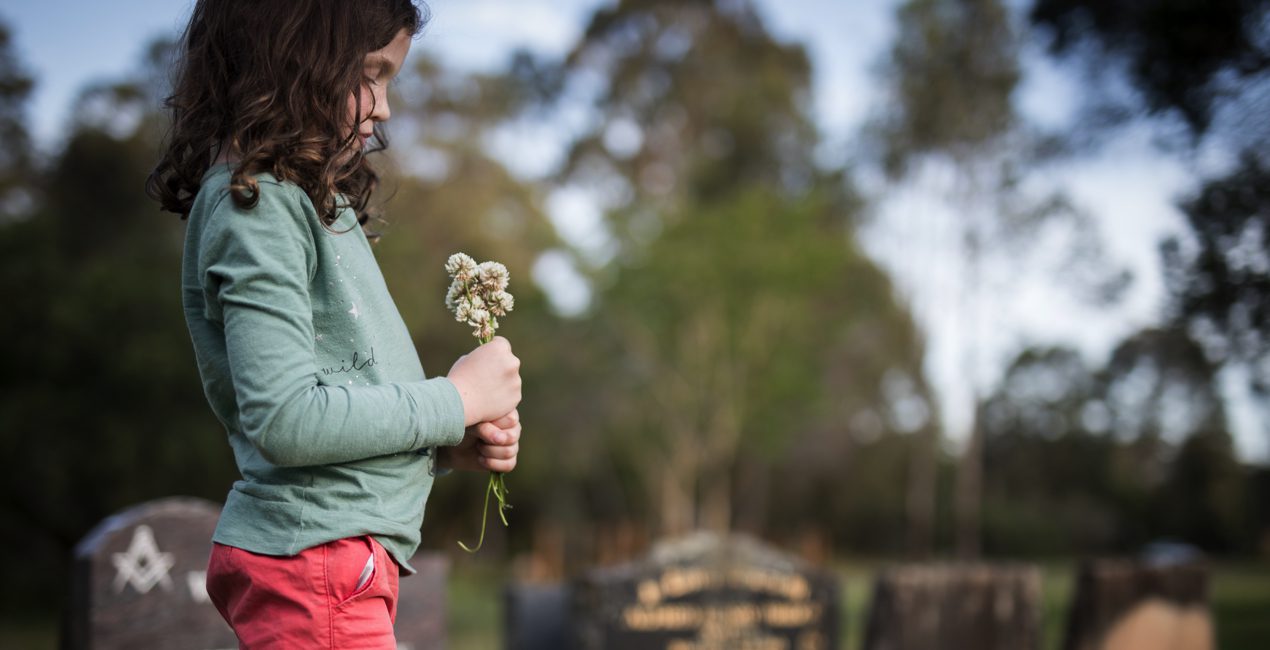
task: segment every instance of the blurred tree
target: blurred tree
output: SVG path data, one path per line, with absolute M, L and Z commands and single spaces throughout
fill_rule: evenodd
M 1123 521 L 1113 486 L 1113 470 L 1118 442 L 1107 430 L 1105 408 L 1100 400 L 1101 381 L 1074 350 L 1058 348 L 1025 350 L 1013 361 L 997 391 L 984 402 L 981 415 L 985 434 L 985 465 L 991 470 L 986 473 L 984 538 L 986 548 L 995 554 L 1086 552 L 1113 547 L 1119 540 Z M 1137 475 L 1129 474 L 1123 478 L 1133 482 Z
M 1110 122 L 1118 125 L 1143 112 L 1160 119 L 1179 119 L 1197 151 L 1206 144 L 1228 153 L 1232 163 L 1210 177 L 1181 205 L 1190 233 L 1163 243 L 1164 268 L 1173 300 L 1173 318 L 1196 333 L 1211 358 L 1224 365 L 1243 369 L 1262 404 L 1270 390 L 1270 339 L 1264 327 L 1270 320 L 1270 188 L 1270 121 L 1263 118 L 1270 103 L 1270 0 L 1036 0 L 1031 12 L 1032 23 L 1052 36 L 1051 51 L 1085 61 L 1091 71 L 1088 98 L 1099 114 L 1116 116 Z M 1126 78 L 1135 93 L 1113 92 Z
M 517 55 L 507 70 L 484 74 L 462 73 L 447 69 L 423 52 L 396 79 L 391 131 L 395 136 L 385 177 L 386 222 L 376 225 L 383 235 L 374 249 L 397 306 L 409 326 L 429 375 L 445 375 L 453 361 L 476 346 L 468 327 L 454 321 L 442 303 L 449 280 L 442 267 L 450 254 L 463 251 L 480 260 L 497 260 L 509 267 L 516 304 L 513 314 L 501 322 L 500 335 L 508 337 L 521 360 L 525 394 L 520 411 L 528 440 L 516 471 L 508 480 L 514 507 L 509 534 L 523 540 L 531 537 L 543 514 L 561 517 L 576 474 L 562 472 L 562 459 L 548 450 L 563 448 L 579 432 L 572 418 L 579 406 L 569 388 L 573 370 L 584 363 L 585 346 L 578 350 L 578 322 L 564 322 L 550 309 L 542 288 L 533 281 L 535 264 L 543 254 L 563 246 L 544 210 L 541 188 L 515 175 L 487 146 L 492 134 L 519 115 L 531 99 L 532 87 L 515 72 L 527 59 Z M 484 476 L 462 474 L 444 480 L 430 498 L 425 542 L 450 549 L 456 536 L 470 537 L 484 489 Z
M 1037 241 L 1066 241 L 1075 271 L 1065 270 L 1061 283 L 1086 301 L 1101 304 L 1115 301 L 1129 282 L 1128 274 L 1109 265 L 1090 217 L 1062 193 L 1037 180 L 1036 168 L 1056 152 L 1053 139 L 1026 123 L 1016 110 L 1014 91 L 1019 86 L 1021 35 L 1009 4 L 995 0 L 908 0 L 897 9 L 898 34 L 879 73 L 890 90 L 885 110 L 871 127 L 879 163 L 902 192 L 934 194 L 945 204 L 937 211 L 904 217 L 923 220 L 913 231 L 927 231 L 939 227 L 949 235 L 937 244 L 959 247 L 962 265 L 955 274 L 910 255 L 904 262 L 930 271 L 912 274 L 932 284 L 956 277 L 962 294 L 954 309 L 931 310 L 931 326 L 957 331 L 965 384 L 969 387 L 971 416 L 962 433 L 965 441 L 956 483 L 956 545 L 959 555 L 972 556 L 979 554 L 983 467 L 983 433 L 976 405 L 987 389 L 983 368 L 993 365 L 982 354 L 982 333 L 991 330 L 983 296 L 993 284 L 1007 285 L 1013 280 L 990 276 L 991 262 L 1007 258 L 1010 265 L 1032 252 Z M 930 493 L 913 512 L 930 517 L 937 499 Z M 924 473 L 935 476 L 937 454 L 930 452 Z
M 20 608 L 62 600 L 72 546 L 105 516 L 142 500 L 181 493 L 221 499 L 234 471 L 221 431 L 205 407 L 182 318 L 177 279 L 182 235 L 180 220 L 160 218 L 142 191 L 142 181 L 152 165 L 158 136 L 157 93 L 145 70 L 125 82 L 91 87 L 80 96 L 63 147 L 43 169 L 33 169 L 21 189 L 36 200 L 27 218 L 0 224 L 0 274 L 13 315 L 0 324 L 20 372 L 6 375 L 0 407 L 0 447 L 8 458 L 23 459 L 10 465 L 2 478 L 6 523 L 20 526 L 23 534 L 3 535 L 1 553 L 30 560 L 14 567 L 7 598 L 18 594 L 23 602 L 5 603 Z
M 1050 47 L 1055 54 L 1080 53 L 1088 58 L 1090 79 L 1099 81 L 1088 99 L 1094 102 L 1099 114 L 1126 118 L 1136 113 L 1139 101 L 1152 113 L 1177 113 L 1197 135 L 1207 132 L 1217 112 L 1251 82 L 1261 82 L 1270 67 L 1270 46 L 1266 22 L 1269 0 L 1035 0 L 1030 13 L 1031 21 L 1051 36 Z M 1134 98 L 1108 88 L 1120 73 L 1126 76 L 1140 95 Z
M 604 375 L 597 378 L 607 410 L 603 428 L 619 434 L 618 464 L 630 466 L 661 533 L 675 534 L 696 526 L 766 530 L 770 511 L 822 522 L 824 505 L 806 498 L 769 504 L 777 482 L 795 483 L 790 492 L 809 497 L 819 483 L 839 482 L 856 416 L 888 404 L 881 387 L 887 370 L 896 370 L 913 380 L 909 426 L 919 429 L 928 418 L 929 406 L 919 372 L 920 352 L 910 320 L 894 302 L 888 281 L 855 247 L 851 229 L 859 202 L 844 185 L 842 170 L 819 170 L 810 156 L 818 137 L 807 113 L 811 67 L 803 48 L 773 40 L 749 2 L 627 0 L 597 12 L 556 76 L 554 100 L 588 97 L 597 116 L 571 144 L 556 180 L 563 186 L 587 187 L 604 210 L 615 262 L 596 273 L 595 322 L 612 341 Z M 772 474 L 782 456 L 796 474 Z M 878 417 L 882 427 L 895 432 L 894 422 Z
M 1179 328 L 1145 330 L 1125 340 L 1114 351 L 1104 372 L 1103 400 L 1110 414 L 1109 429 L 1128 445 L 1127 453 L 1119 460 L 1118 479 L 1141 481 L 1150 492 L 1149 509 L 1140 517 L 1160 535 L 1178 536 L 1212 551 L 1228 551 L 1247 541 L 1244 496 L 1245 476 L 1234 451 L 1215 366 L 1210 362 L 1199 344 Z
M 950 166 L 956 179 L 951 198 L 960 214 L 955 233 L 967 264 L 966 299 L 961 302 L 973 333 L 982 254 L 995 210 L 983 199 L 1004 188 L 1007 144 L 1018 122 L 1011 98 L 1019 79 L 1017 41 L 1006 7 L 996 0 L 908 0 L 898 10 L 899 31 L 882 73 L 891 88 L 890 110 L 877 126 L 882 142 L 882 162 L 893 178 L 922 173 L 922 163 Z M 970 424 L 956 487 L 957 549 L 961 555 L 973 556 L 979 553 L 979 527 L 982 473 L 982 432 L 976 417 Z M 978 366 L 976 340 L 965 343 L 965 363 L 974 401 L 979 400 L 978 374 L 970 370 Z M 925 507 L 916 511 L 927 517 L 934 515 L 934 493 L 924 497 Z M 935 471 L 933 451 L 922 469 L 931 477 Z M 930 490 L 935 484 L 929 477 L 921 483 Z
M 1047 553 L 1096 552 L 1109 548 L 1130 551 L 1153 539 L 1174 536 L 1215 552 L 1248 548 L 1252 540 L 1244 499 L 1244 472 L 1235 457 L 1217 385 L 1215 367 L 1207 361 L 1198 344 L 1178 330 L 1143 330 L 1116 348 L 1105 368 L 1092 371 L 1071 349 L 1027 350 L 1014 361 L 1000 389 L 983 404 L 987 464 L 985 534 L 987 547 L 997 553 Z
M 622 257 L 637 254 L 639 243 L 651 240 L 668 219 L 687 215 L 676 208 L 725 198 L 739 187 L 770 186 L 795 195 L 811 189 L 824 174 L 815 168 L 810 155 L 818 136 L 806 113 L 810 98 L 810 62 L 801 45 L 780 43 L 770 36 L 750 2 L 626 0 L 595 12 L 581 40 L 568 55 L 557 92 L 591 97 L 599 118 L 573 141 L 558 179 L 562 182 L 585 182 L 601 189 L 608 220 Z
M 28 216 L 36 198 L 31 195 L 30 178 L 33 171 L 33 154 L 29 138 L 25 110 L 25 105 L 34 83 L 33 79 L 27 75 L 12 48 L 11 35 L 7 26 L 0 22 L 0 141 L 3 145 L 0 149 L 0 225 L 10 221 Z

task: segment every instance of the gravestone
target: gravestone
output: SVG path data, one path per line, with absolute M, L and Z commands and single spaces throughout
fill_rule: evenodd
M 418 573 L 410 576 L 402 575 L 399 581 L 399 593 L 396 618 L 394 627 L 397 640 L 397 650 L 441 650 L 447 646 L 446 625 L 446 583 L 448 575 L 449 560 L 440 552 L 419 552 L 409 560 Z
M 942 648 L 973 648 L 977 650 L 1036 650 L 1040 644 L 1041 598 L 1041 577 L 1039 569 L 1019 566 L 957 565 L 910 565 L 885 570 L 876 578 L 873 599 L 866 627 L 864 649 L 869 650 L 938 650 Z
M 508 650 L 566 650 L 572 647 L 569 622 L 570 590 L 568 586 L 560 583 L 542 584 L 509 583 L 504 592 L 504 647 Z
M 701 533 L 676 541 L 657 545 L 646 559 L 616 567 L 591 571 L 573 582 L 570 613 L 571 639 L 576 650 L 830 650 L 837 647 L 839 631 L 839 590 L 836 578 L 743 536 L 723 537 Z
M 208 599 L 205 587 L 205 572 L 211 548 L 211 535 L 220 514 L 220 506 L 206 500 L 176 497 L 149 502 L 124 511 L 103 521 L 76 546 L 68 640 L 71 648 L 99 650 L 150 648 L 187 648 L 191 650 L 238 648 L 236 638 Z
M 1201 561 L 1162 565 L 1130 560 L 1098 560 L 1083 563 L 1078 571 L 1075 595 L 1069 614 L 1065 650 L 1211 650 L 1216 647 L 1213 625 L 1207 607 L 1208 567 Z
M 214 650 L 238 648 L 237 640 L 208 598 L 205 581 L 212 535 L 220 513 L 220 505 L 201 499 L 174 497 L 138 505 L 108 518 L 91 531 L 75 548 L 71 609 L 67 627 L 68 647 L 78 650 L 100 650 L 150 648 L 177 648 L 192 650 Z M 400 579 L 396 631 L 399 650 L 436 650 L 446 646 L 445 595 L 448 561 L 441 553 L 417 553 L 410 561 L 418 574 Z

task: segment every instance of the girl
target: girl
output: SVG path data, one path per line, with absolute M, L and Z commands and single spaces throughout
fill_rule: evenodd
M 385 87 L 401 67 L 425 17 L 409 0 L 198 0 L 185 34 L 174 92 L 167 102 L 173 122 L 168 145 L 147 184 L 148 194 L 189 221 L 181 275 L 184 310 L 206 396 L 224 426 L 242 477 L 229 492 L 214 538 L 207 579 L 208 594 L 246 648 L 395 648 L 393 632 L 399 571 L 414 572 L 407 562 L 419 544 L 424 507 L 436 467 L 505 472 L 515 467 L 521 430 L 516 409 L 521 396 L 519 362 L 501 337 L 457 360 L 446 377 L 426 379 L 410 337 L 388 293 L 363 230 L 372 217 L 368 200 L 378 180 L 365 155 L 386 145 L 381 126 L 390 116 Z

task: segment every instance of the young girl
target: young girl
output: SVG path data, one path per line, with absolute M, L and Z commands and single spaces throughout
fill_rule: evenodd
M 401 67 L 425 19 L 411 0 L 199 0 L 186 30 L 177 82 L 168 103 L 173 122 L 169 142 L 146 188 L 164 207 L 189 219 L 182 271 L 183 304 L 206 396 L 225 428 L 242 478 L 232 486 L 214 535 L 206 585 L 213 601 L 246 648 L 396 648 L 393 634 L 398 576 L 419 544 L 424 508 L 436 467 L 505 472 L 514 468 L 518 451 L 519 362 L 501 337 L 457 360 L 446 377 L 426 379 L 416 351 L 381 277 L 363 228 L 371 218 L 368 200 L 378 181 L 365 155 L 384 146 L 382 125 L 390 116 L 385 87 Z

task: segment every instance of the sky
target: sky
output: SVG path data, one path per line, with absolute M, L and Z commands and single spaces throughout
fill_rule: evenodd
M 1158 319 L 1163 299 L 1157 242 L 1182 228 L 1174 201 L 1193 185 L 1185 167 L 1155 151 L 1148 134 L 1128 130 L 1106 144 L 1096 158 L 1052 170 L 1052 185 L 1065 189 L 1081 207 L 1094 214 L 1111 262 L 1131 271 L 1135 279 L 1123 301 L 1112 309 L 1092 310 L 1057 280 L 1064 260 L 1020 265 L 1020 255 L 1034 261 L 1052 257 L 1056 246 L 993 256 L 984 275 L 990 280 L 973 314 L 959 313 L 954 298 L 964 292 L 966 271 L 945 238 L 953 215 L 943 214 L 929 195 L 902 189 L 879 194 L 872 224 L 861 234 L 867 248 L 892 275 L 928 335 L 927 374 L 942 395 L 941 408 L 954 440 L 968 422 L 974 385 L 991 386 L 1010 357 L 1030 342 L 1073 345 L 1096 367 L 1121 337 Z M 20 58 L 38 80 L 29 112 L 35 142 L 46 151 L 56 151 L 72 100 L 86 82 L 121 77 L 136 67 L 148 43 L 158 35 L 179 33 L 193 4 L 185 0 L 115 0 L 109 3 L 80 0 L 0 0 L 0 19 L 10 25 Z M 849 156 L 854 133 L 867 118 L 884 109 L 875 67 L 895 32 L 893 16 L 898 0 L 755 0 L 760 13 L 779 40 L 803 42 L 813 62 L 814 116 L 826 138 L 820 154 L 830 161 Z M 414 47 L 432 52 L 448 65 L 473 70 L 495 69 L 519 46 L 544 55 L 561 54 L 581 32 L 590 13 L 611 0 L 431 0 L 432 21 Z M 1021 111 L 1036 124 L 1058 128 L 1074 118 L 1080 77 L 1035 51 L 1027 51 L 1025 82 L 1015 98 Z M 583 196 L 560 195 L 547 205 L 564 236 L 582 248 L 603 246 L 597 214 Z M 1245 396 L 1240 398 L 1236 378 L 1226 377 L 1228 392 L 1235 398 L 1232 416 L 1242 456 L 1270 460 L 1270 441 L 1259 431 Z M 559 278 L 561 304 L 566 311 L 585 303 L 585 294 L 567 291 L 569 275 L 560 258 L 544 260 L 542 278 Z M 967 342 L 973 340 L 979 377 L 966 378 Z M 542 167 L 550 157 L 520 161 L 529 168 Z

